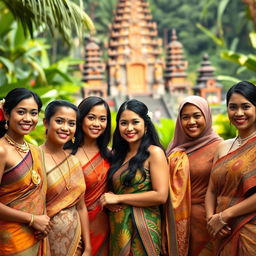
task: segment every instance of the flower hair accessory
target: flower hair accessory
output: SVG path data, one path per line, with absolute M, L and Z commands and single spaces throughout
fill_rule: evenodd
M 3 104 L 5 103 L 5 99 L 3 98 L 4 99 L 0 100 L 0 121 L 5 121 L 4 113 L 3 108 Z

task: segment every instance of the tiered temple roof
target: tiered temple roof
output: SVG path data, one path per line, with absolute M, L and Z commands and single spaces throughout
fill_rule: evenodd
M 177 35 L 175 29 L 172 30 L 172 35 L 171 40 L 167 47 L 166 52 L 165 77 L 165 82 L 166 86 L 170 92 L 171 94 L 175 92 L 186 94 L 188 94 L 190 89 L 190 84 L 187 80 L 187 76 L 186 71 L 188 64 L 184 56 L 182 43 L 178 41 Z
M 150 13 L 148 1 L 143 0 L 119 0 L 116 8 L 114 20 L 111 29 L 108 51 L 108 59 L 110 83 L 110 87 L 113 94 L 119 93 L 121 92 L 125 94 L 142 93 L 149 93 L 154 86 L 162 81 L 157 81 L 156 76 L 160 74 L 162 71 L 162 63 L 158 61 L 161 52 L 160 48 L 161 42 L 157 37 L 157 28 L 156 23 L 152 21 L 152 16 Z
M 104 78 L 105 66 L 102 61 L 102 53 L 99 46 L 98 45 L 94 39 L 90 39 L 88 43 L 86 44 L 85 49 L 85 59 L 86 61 L 83 67 L 82 73 L 83 77 L 83 81 L 87 83 L 85 84 L 84 89 L 84 96 L 87 96 L 91 94 L 102 96 L 106 96 L 106 85 L 104 81 Z
M 199 69 L 198 70 L 198 76 L 196 84 L 193 89 L 194 93 L 207 99 L 209 103 L 213 103 L 216 104 L 221 102 L 221 87 L 222 87 L 218 82 L 217 84 L 217 79 L 215 75 L 214 76 L 215 69 L 212 65 L 209 59 L 209 57 L 207 53 L 205 53 Z

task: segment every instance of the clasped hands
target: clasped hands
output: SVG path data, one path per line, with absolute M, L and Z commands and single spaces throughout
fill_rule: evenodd
M 230 235 L 231 231 L 231 228 L 229 227 L 227 222 L 223 220 L 222 216 L 222 212 L 219 213 L 215 214 L 214 214 L 210 217 L 207 220 L 207 229 L 210 235 L 215 238 L 222 238 L 227 236 Z
M 38 239 L 39 240 L 44 238 L 44 237 L 48 235 L 48 234 L 52 228 L 53 224 L 50 220 L 50 218 L 46 215 L 34 215 L 34 220 L 31 226 L 32 227 L 36 230 L 34 232 L 36 239 Z
M 106 192 L 108 193 L 104 193 L 100 198 L 100 202 L 102 207 L 106 207 L 109 210 L 113 212 L 117 212 L 124 208 L 119 204 L 118 195 L 115 194 L 111 192 Z

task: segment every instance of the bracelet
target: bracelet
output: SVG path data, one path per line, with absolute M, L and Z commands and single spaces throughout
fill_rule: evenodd
M 29 227 L 31 227 L 33 224 L 34 220 L 34 216 L 35 215 L 31 214 L 31 218 L 29 223 Z
M 225 225 L 229 224 L 223 220 L 222 216 L 222 212 L 220 212 L 219 215 L 219 222 L 220 220 L 221 224 Z

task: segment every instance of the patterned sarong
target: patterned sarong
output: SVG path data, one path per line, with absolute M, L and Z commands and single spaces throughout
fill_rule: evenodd
M 161 218 L 159 206 L 145 207 L 135 207 L 128 205 L 124 205 L 124 208 L 118 212 L 110 212 L 110 255 L 115 256 L 125 256 L 130 255 L 143 256 L 147 255 L 156 256 L 160 254 L 161 242 Z M 146 179 L 142 182 L 142 176 L 140 171 L 137 171 L 136 175 L 133 181 L 133 186 L 129 187 L 124 187 L 121 182 L 124 178 L 128 167 L 128 163 L 126 163 L 115 173 L 113 178 L 114 190 L 113 192 L 117 194 L 138 193 L 152 190 L 152 187 L 149 170 L 146 170 Z
M 51 252 L 51 256 L 73 256 L 82 244 L 80 244 L 81 238 L 81 230 L 80 219 L 76 207 L 76 203 L 78 202 L 79 198 L 85 191 L 85 184 L 83 174 L 81 168 L 80 163 L 76 157 L 71 155 L 62 162 L 51 170 L 47 172 L 48 189 L 47 190 L 47 214 L 51 217 L 54 224 L 52 229 L 48 236 L 49 236 L 49 240 Z
M 100 199 L 101 195 L 105 193 L 107 184 L 106 182 L 107 176 L 107 172 L 109 168 L 109 163 L 101 157 L 100 153 L 97 153 L 88 163 L 83 166 L 83 170 L 86 184 L 85 203 L 87 207 L 88 211 L 90 226 L 90 237 L 92 248 L 92 255 L 94 256 L 98 255 L 103 256 L 107 256 L 109 248 L 108 244 L 109 242 L 109 220 L 105 210 L 101 207 L 99 199 Z
M 219 159 L 214 166 L 212 173 L 212 179 L 215 192 L 217 196 L 217 204 L 216 213 L 220 212 L 242 201 L 253 193 L 255 193 L 256 183 L 256 137 L 254 137 L 245 144 L 234 151 Z M 251 256 L 255 255 L 256 249 L 256 212 L 251 213 L 235 218 L 229 223 L 232 231 L 231 235 L 221 240 L 216 240 L 216 255 L 227 256 Z
M 38 148 L 34 146 L 30 145 L 30 151 L 18 165 L 4 172 L 0 187 L 0 202 L 8 206 L 9 207 L 36 215 L 40 215 L 45 214 L 45 199 L 47 186 L 46 181 L 45 172 L 42 167 L 42 157 Z M 34 234 L 34 230 L 27 224 L 0 220 L 0 256 L 6 255 L 25 256 L 46 256 L 46 240 L 44 239 L 40 241 L 36 240 Z M 34 170 L 41 176 L 41 182 L 38 186 L 34 184 L 31 179 L 31 171 Z

